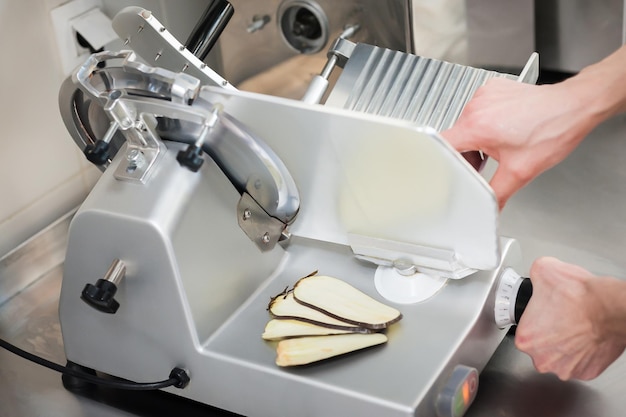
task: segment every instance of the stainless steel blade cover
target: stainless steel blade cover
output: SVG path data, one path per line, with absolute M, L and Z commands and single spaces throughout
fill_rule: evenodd
M 285 163 L 298 185 L 302 201 L 299 217 L 290 229 L 293 235 L 351 246 L 356 256 L 381 265 L 389 265 L 395 261 L 412 262 L 425 271 L 434 271 L 444 277 L 461 278 L 476 270 L 495 269 L 500 258 L 497 228 L 498 208 L 494 193 L 482 177 L 432 129 L 418 127 L 409 122 L 273 97 L 237 91 L 227 91 L 205 86 L 200 93 L 207 101 L 224 105 L 225 110 L 248 126 L 268 143 Z

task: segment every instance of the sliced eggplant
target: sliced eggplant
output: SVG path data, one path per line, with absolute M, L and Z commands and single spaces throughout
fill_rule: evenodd
M 370 334 L 348 334 L 324 336 L 313 336 L 296 338 L 283 340 L 278 343 L 277 352 L 276 364 L 282 367 L 303 365 L 362 349 L 384 343 L 388 340 L 386 335 L 381 333 L 374 333 Z
M 402 316 L 398 310 L 374 299 L 347 283 L 334 277 L 313 275 L 300 279 L 295 285 L 293 291 L 294 298 L 298 303 L 341 321 L 347 322 L 357 326 L 375 330 L 383 329 L 400 320 Z
M 370 331 L 358 327 L 354 327 L 350 330 L 342 330 L 326 326 L 321 326 L 299 320 L 287 319 L 273 319 L 268 322 L 262 335 L 262 338 L 266 340 L 277 340 L 285 338 L 306 336 L 343 334 L 348 333 L 363 332 L 367 333 Z
M 328 327 L 339 330 L 346 330 L 354 332 L 368 332 L 360 326 L 342 321 L 323 313 L 320 310 L 314 309 L 297 302 L 294 298 L 294 293 L 290 291 L 278 295 L 271 300 L 268 309 L 270 313 L 274 318 L 283 319 L 294 319 L 308 322 L 316 325 Z

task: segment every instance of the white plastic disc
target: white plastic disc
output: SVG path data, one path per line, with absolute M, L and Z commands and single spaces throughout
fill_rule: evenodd
M 401 304 L 411 304 L 420 302 L 428 299 L 437 293 L 447 282 L 447 278 L 437 277 L 418 272 L 410 275 L 403 275 L 399 273 L 397 269 L 393 267 L 379 266 L 375 273 L 375 286 L 378 292 L 386 299 L 393 302 Z

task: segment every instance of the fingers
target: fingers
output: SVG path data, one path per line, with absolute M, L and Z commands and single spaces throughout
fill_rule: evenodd
M 479 153 L 474 153 L 478 148 L 472 144 L 471 136 L 463 133 L 464 129 L 458 125 L 440 133 L 448 143 L 458 151 L 461 152 L 471 165 L 477 168 L 481 165 L 483 161 L 476 158 Z M 500 209 L 502 209 L 510 197 L 523 185 L 500 165 L 489 183 L 494 191 Z
M 490 186 L 491 186 L 497 199 L 500 210 L 502 210 L 506 203 L 512 195 L 524 185 L 507 171 L 502 165 L 499 165 L 494 174 L 490 182 Z
M 536 259 L 533 263 L 530 270 L 530 277 L 539 282 L 548 279 L 556 277 L 562 277 L 563 279 L 580 281 L 596 277 L 589 271 L 581 266 L 564 262 L 556 258 L 547 256 Z
M 545 256 L 536 259 L 531 266 L 530 271 L 530 277 L 536 277 L 539 279 L 545 276 L 547 276 L 555 272 L 559 267 L 559 265 L 565 265 L 565 263 L 556 258 L 552 257 Z
M 441 132 L 441 134 L 446 141 L 455 149 L 460 152 L 463 152 L 477 150 L 478 148 L 474 147 L 471 140 L 471 136 L 462 127 L 458 121 L 457 124 L 451 128 Z

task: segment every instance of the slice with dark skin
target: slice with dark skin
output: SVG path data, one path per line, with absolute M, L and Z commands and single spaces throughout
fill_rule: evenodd
M 289 319 L 273 319 L 268 322 L 262 335 L 263 340 L 278 340 L 286 338 L 308 336 L 315 336 L 354 333 L 354 330 L 341 330 L 326 326 L 321 326 L 299 320 Z M 354 328 L 357 332 L 362 329 L 356 327 Z
M 317 336 L 303 337 L 283 340 L 278 343 L 277 350 L 276 364 L 282 367 L 303 365 L 351 352 L 387 342 L 387 335 L 380 333 L 373 333 L 371 334 L 348 334 L 325 336 Z
M 341 321 L 372 330 L 381 330 L 398 321 L 402 318 L 402 314 L 396 309 L 380 302 L 367 295 L 344 281 L 332 277 L 319 275 L 310 275 L 299 280 L 293 288 L 293 296 L 298 303 Z
M 369 333 L 369 330 L 360 326 L 346 322 L 330 316 L 316 309 L 309 307 L 297 302 L 292 291 L 286 291 L 271 299 L 268 309 L 271 315 L 277 319 L 293 319 L 303 321 L 320 326 L 328 327 L 337 330 L 342 330 L 359 333 Z

